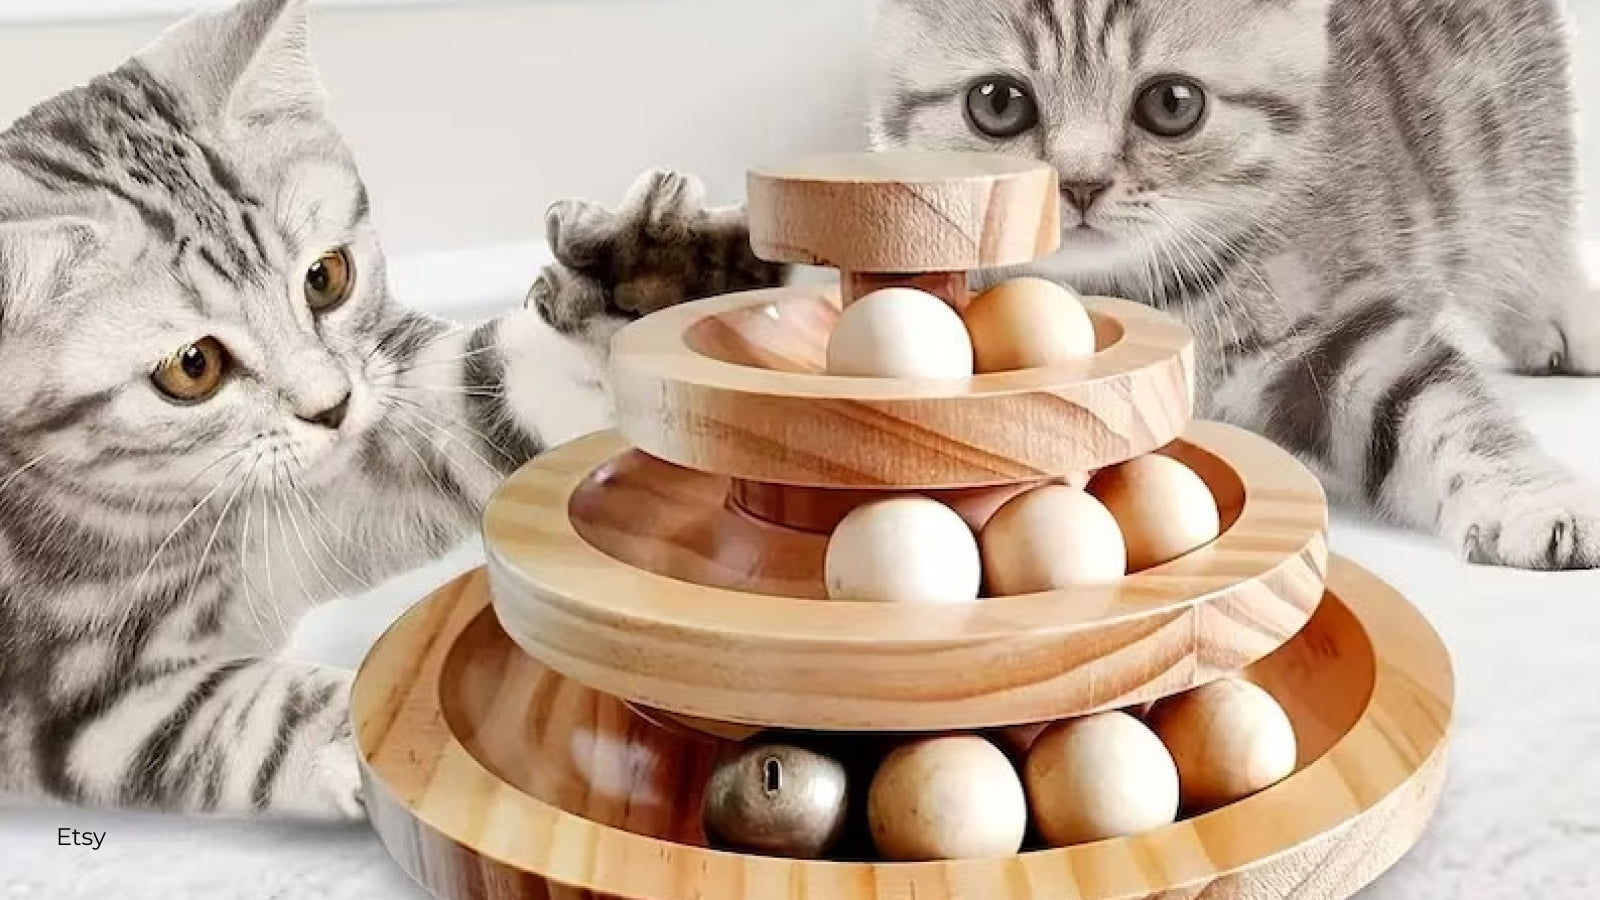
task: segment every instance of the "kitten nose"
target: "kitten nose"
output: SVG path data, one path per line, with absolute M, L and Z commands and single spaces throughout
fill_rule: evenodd
M 299 418 L 309 423 L 322 426 L 332 430 L 338 430 L 347 416 L 351 395 L 348 390 L 342 398 L 334 405 L 312 415 L 300 415 Z
M 1081 213 L 1087 213 L 1097 199 L 1107 191 L 1112 183 L 1108 181 L 1075 181 L 1062 183 L 1061 192 L 1071 205 Z

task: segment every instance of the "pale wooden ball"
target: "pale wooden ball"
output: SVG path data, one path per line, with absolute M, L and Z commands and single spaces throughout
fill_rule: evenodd
M 1224 679 L 1155 703 L 1145 721 L 1164 743 L 1178 766 L 1183 808 L 1192 813 L 1206 812 L 1255 794 L 1292 774 L 1297 761 L 1297 742 L 1290 718 L 1272 696 L 1257 685 L 1238 679 Z
M 976 539 L 964 520 L 947 506 L 925 497 L 913 496 L 865 503 L 848 514 L 831 534 L 825 553 L 824 574 L 827 595 L 834 600 L 928 604 L 964 603 L 977 600 L 982 587 L 982 566 Z
M 869 828 L 878 851 L 888 860 L 905 862 L 1005 857 L 1019 852 L 1026 833 L 1028 815 L 1025 792 L 1014 767 L 1004 753 L 992 743 L 978 736 L 951 736 L 925 740 L 895 749 L 884 759 L 871 784 L 867 799 Z
M 1179 809 L 1179 776 L 1172 757 L 1157 736 L 1144 723 L 1122 712 L 1110 712 L 1056 723 L 1032 744 L 1024 766 L 1024 780 L 1033 815 L 1042 837 L 1052 846 L 1063 847 L 1141 833 L 1174 823 Z
M 992 373 L 1053 366 L 1092 356 L 1096 353 L 1096 334 L 1093 322 L 1079 297 L 1065 286 L 1038 277 L 1021 277 L 1005 281 L 975 296 L 962 313 L 973 346 L 976 372 Z
M 1127 550 L 1127 571 L 1144 571 L 1187 554 L 1216 539 L 1220 532 L 1220 517 L 1216 502 L 1205 482 L 1191 469 L 1166 455 L 1150 454 L 1097 472 L 1086 489 L 1103 503 L 1120 525 Z
M 830 334 L 826 357 L 827 373 L 842 376 L 930 379 L 968 378 L 974 373 L 973 350 L 969 335 L 960 315 L 936 295 L 910 288 L 884 288 L 860 298 L 845 308 Z
M 990 519 L 980 535 L 980 548 L 988 593 L 994 596 L 1009 596 L 1114 582 L 1126 575 L 1127 553 L 1119 523 L 1100 501 L 1088 493 L 1060 484 L 1034 489 L 1007 502 Z

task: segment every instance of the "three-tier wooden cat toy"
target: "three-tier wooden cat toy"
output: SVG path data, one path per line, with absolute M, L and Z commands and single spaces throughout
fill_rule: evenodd
M 612 346 L 617 428 L 550 451 L 507 480 L 484 517 L 488 565 L 423 601 L 380 639 L 358 677 L 353 707 L 372 821 L 405 871 L 442 899 L 621 898 L 628 900 L 1062 900 L 1346 898 L 1377 878 L 1419 839 L 1442 791 L 1454 686 L 1448 653 L 1423 618 L 1388 585 L 1325 549 L 1326 503 L 1316 479 L 1288 454 L 1257 436 L 1193 418 L 1191 336 L 1168 316 L 1128 301 L 1086 299 L 1087 351 L 1045 363 L 990 363 L 968 274 L 1029 263 L 1059 248 L 1058 184 L 1049 166 L 988 155 L 878 154 L 824 159 L 749 176 L 752 247 L 765 259 L 838 268 L 840 286 L 799 286 L 712 298 L 664 310 L 623 329 Z M 1211 529 L 1176 556 L 1157 552 L 1173 531 Z M 981 326 L 1022 335 L 1003 309 Z M 1041 346 L 1054 334 L 1040 320 L 1023 328 Z M 945 303 L 896 319 L 930 293 Z

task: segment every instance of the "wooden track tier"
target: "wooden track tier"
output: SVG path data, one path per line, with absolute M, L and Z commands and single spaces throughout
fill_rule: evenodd
M 749 240 L 756 255 L 768 261 L 832 267 L 847 273 L 906 275 L 933 272 L 964 272 L 976 269 L 1027 264 L 1060 248 L 1060 184 L 1054 168 L 1043 162 L 990 154 L 904 151 L 823 156 L 790 166 L 752 171 L 747 177 Z
M 1164 450 L 1201 474 L 1218 502 L 1224 533 L 1192 554 L 1106 586 L 983 600 L 969 605 L 909 609 L 899 605 L 827 601 L 822 580 L 826 535 L 775 526 L 745 514 L 729 501 L 729 479 L 672 466 L 627 447 L 615 433 L 600 433 L 544 455 L 510 478 L 492 500 L 485 516 L 486 545 L 500 620 L 526 651 L 568 677 L 654 710 L 726 723 L 835 731 L 957 729 L 1035 722 L 1150 701 L 1235 671 L 1276 649 L 1304 625 L 1322 594 L 1327 513 L 1322 487 L 1295 459 L 1262 438 L 1226 425 L 1197 422 L 1183 440 Z
M 1296 773 L 1271 788 L 1218 811 L 1133 837 L 991 860 L 883 865 L 765 858 L 706 850 L 698 808 L 713 766 L 728 745 L 651 726 L 621 702 L 560 676 L 521 652 L 496 623 L 483 573 L 465 576 L 407 614 L 377 644 L 355 681 L 353 713 L 371 820 L 390 854 L 421 884 L 442 900 L 877 900 L 912 897 L 922 900 L 1166 900 L 1204 896 L 1234 900 L 1343 900 L 1372 882 L 1406 853 L 1424 832 L 1445 783 L 1448 730 L 1453 716 L 1454 682 L 1448 654 L 1424 619 L 1391 588 L 1349 562 L 1334 561 L 1328 596 L 1301 635 L 1244 673 L 1275 696 L 1291 716 L 1300 750 Z
M 1075 364 L 942 381 L 843 377 L 823 374 L 828 335 L 839 314 L 838 288 L 812 285 L 726 295 L 666 309 L 623 328 L 613 340 L 610 371 L 618 429 L 636 448 L 681 466 L 752 481 L 820 488 L 962 488 L 1068 476 L 1122 462 L 1164 446 L 1182 433 L 1194 414 L 1193 337 L 1174 318 L 1130 301 L 1094 298 L 1088 304 L 1097 329 L 1099 353 Z

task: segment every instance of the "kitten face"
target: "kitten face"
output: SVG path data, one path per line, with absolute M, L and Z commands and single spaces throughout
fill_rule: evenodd
M 1266 227 L 1273 205 L 1299 188 L 1315 130 L 1317 97 L 1324 66 L 1326 0 L 884 0 L 879 12 L 872 129 L 876 147 L 994 152 L 1042 159 L 1056 167 L 1062 184 L 1063 250 L 1044 267 L 1065 278 L 1102 276 L 1136 281 L 1156 267 L 1186 266 L 1201 252 L 1221 252 L 1250 227 Z
M 117 72 L 44 105 L 0 137 L 0 182 L 11 202 L 0 210 L 0 385 L 0 446 L 22 463 L 34 460 L 98 494 L 151 503 L 193 502 L 224 486 L 275 491 L 334 478 L 379 416 L 367 374 L 375 341 L 371 336 L 387 298 L 383 260 L 367 218 L 367 197 L 344 148 L 299 84 L 283 79 L 299 40 L 292 15 L 298 4 L 258 0 L 223 18 L 200 19 L 179 28 L 148 54 Z M 196 54 L 229 52 L 271 64 L 240 69 L 225 89 L 167 74 L 192 70 Z

